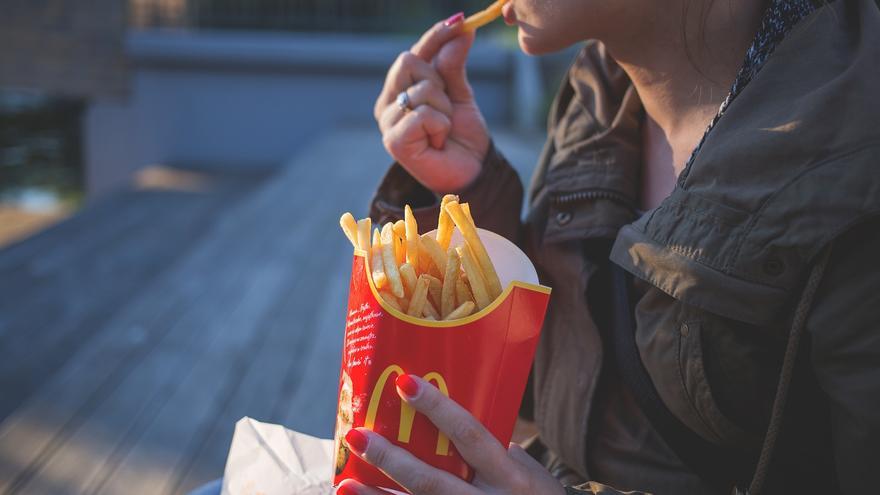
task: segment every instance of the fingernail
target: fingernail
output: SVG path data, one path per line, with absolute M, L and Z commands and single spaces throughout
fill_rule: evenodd
M 396 386 L 409 398 L 413 398 L 417 396 L 419 392 L 419 384 L 412 378 L 406 374 L 402 374 L 397 377 L 396 382 Z
M 345 437 L 346 442 L 351 449 L 353 451 L 358 454 L 362 454 L 366 451 L 368 444 L 368 437 L 363 433 L 355 429 L 350 429 Z
M 342 484 L 337 488 L 336 495 L 358 495 L 358 490 L 352 487 L 347 484 Z
M 445 26 L 448 27 L 452 26 L 462 21 L 465 17 L 463 12 L 459 12 L 449 17 L 444 23 Z

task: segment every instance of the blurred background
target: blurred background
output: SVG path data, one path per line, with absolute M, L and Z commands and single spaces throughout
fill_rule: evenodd
M 430 25 L 456 12 L 482 10 L 489 1 L 439 0 L 0 0 L 0 494 L 185 493 L 221 475 L 235 422 L 245 415 L 325 438 L 332 436 L 340 349 L 347 295 L 350 249 L 336 222 L 343 211 L 363 217 L 373 191 L 390 163 L 371 115 L 388 66 Z M 537 59 L 519 53 L 514 32 L 499 22 L 481 31 L 469 61 L 469 74 L 496 143 L 527 181 L 543 142 L 543 123 L 550 100 L 576 49 Z

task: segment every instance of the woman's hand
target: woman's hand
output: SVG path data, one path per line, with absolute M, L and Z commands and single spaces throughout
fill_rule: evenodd
M 467 79 L 465 65 L 469 50 L 474 40 L 474 33 L 462 30 L 463 15 L 458 15 L 435 25 L 408 51 L 401 54 L 389 70 L 383 89 L 375 105 L 374 115 L 379 125 L 386 150 L 420 182 L 428 188 L 438 193 L 455 193 L 466 187 L 477 177 L 489 148 L 489 135 L 483 118 L 474 100 L 473 92 Z M 405 91 L 409 101 L 408 109 L 401 108 L 396 99 Z
M 378 468 L 414 495 L 437 495 L 442 494 L 461 495 L 500 494 L 564 495 L 565 491 L 558 481 L 545 469 L 515 443 L 506 449 L 468 412 L 429 383 L 415 376 L 403 375 L 397 379 L 398 394 L 416 410 L 424 414 L 444 433 L 448 436 L 464 459 L 476 472 L 472 485 L 448 473 L 429 466 L 377 434 L 362 428 L 351 430 L 345 440 L 354 454 Z M 338 494 L 385 495 L 383 491 L 362 484 L 353 480 L 345 480 L 338 489 Z

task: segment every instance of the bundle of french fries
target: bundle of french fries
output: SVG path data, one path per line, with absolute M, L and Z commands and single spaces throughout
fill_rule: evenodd
M 358 221 L 349 213 L 343 214 L 340 220 L 341 228 L 354 247 L 367 253 L 372 281 L 384 301 L 390 306 L 411 316 L 428 320 L 445 321 L 463 318 L 489 306 L 502 292 L 501 284 L 494 266 L 478 234 L 467 203 L 460 203 L 456 195 L 445 195 L 441 202 L 441 209 L 436 233 L 419 234 L 417 222 L 409 205 L 405 207 L 404 219 L 372 230 L 371 220 L 367 218 Z M 449 246 L 455 227 L 459 230 L 465 242 L 460 247 Z

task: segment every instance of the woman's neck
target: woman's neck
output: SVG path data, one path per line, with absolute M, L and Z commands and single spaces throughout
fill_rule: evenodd
M 639 32 L 628 31 L 610 35 L 603 40 L 610 53 L 632 80 L 647 113 L 657 128 L 653 135 L 664 136 L 671 151 L 676 177 L 684 166 L 690 153 L 698 143 L 706 127 L 725 98 L 756 32 L 766 4 L 765 0 L 744 0 L 735 4 L 722 0 L 673 0 L 669 2 L 653 2 L 657 11 L 643 17 L 647 21 L 636 27 Z

